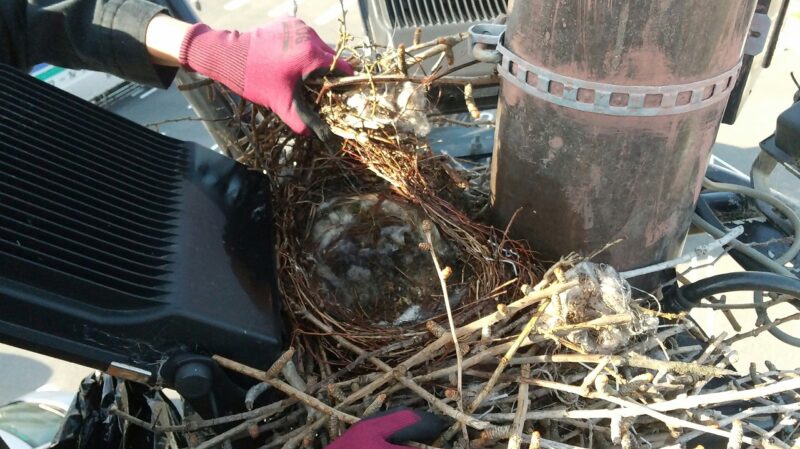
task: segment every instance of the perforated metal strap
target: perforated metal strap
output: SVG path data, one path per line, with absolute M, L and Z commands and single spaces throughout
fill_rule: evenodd
M 502 56 L 502 61 L 498 68 L 500 75 L 528 94 L 555 104 L 583 111 L 619 116 L 653 116 L 679 114 L 701 109 L 726 99 L 728 93 L 735 83 L 741 66 L 741 61 L 734 67 L 724 73 L 712 78 L 690 84 L 659 86 L 627 86 L 592 82 L 564 76 L 534 65 L 524 60 L 503 45 L 502 36 L 496 48 Z

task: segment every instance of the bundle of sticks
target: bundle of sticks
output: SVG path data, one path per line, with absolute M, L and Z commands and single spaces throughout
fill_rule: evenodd
M 265 440 L 264 448 L 320 447 L 339 436 L 344 428 L 379 410 L 401 406 L 428 409 L 452 419 L 452 425 L 433 446 L 439 447 L 546 447 L 550 448 L 623 447 L 686 447 L 716 437 L 729 447 L 794 448 L 798 424 L 794 414 L 799 411 L 800 372 L 778 370 L 768 362 L 767 370 L 740 376 L 729 368 L 735 354 L 722 338 L 708 339 L 685 317 L 654 312 L 632 301 L 628 313 L 601 316 L 585 322 L 551 325 L 554 305 L 577 290 L 602 299 L 598 283 L 570 275 L 569 262 L 562 262 L 518 299 L 500 307 L 495 312 L 455 329 L 463 359 L 458 360 L 452 334 L 434 322 L 427 323 L 431 335 L 422 343 L 411 341 L 418 353 L 396 364 L 385 363 L 379 351 L 370 352 L 356 345 L 310 314 L 305 317 L 324 333 L 358 357 L 356 362 L 371 367 L 371 373 L 353 375 L 351 366 L 332 373 L 329 366 L 317 366 L 317 372 L 298 374 L 298 367 L 303 365 L 300 351 L 292 347 L 266 373 L 221 357 L 215 359 L 224 367 L 250 376 L 287 395 L 282 402 L 259 409 L 233 433 L 256 427 L 271 432 L 280 421 L 280 432 L 252 433 Z M 643 317 L 660 317 L 660 324 L 620 344 L 614 352 L 588 353 L 577 334 L 585 331 L 597 337 L 605 331 L 615 333 Z M 696 344 L 686 344 L 687 336 Z
M 337 50 L 359 70 L 359 75 L 311 86 L 310 96 L 320 105 L 321 115 L 343 141 L 333 148 L 317 140 L 296 137 L 268 111 L 251 105 L 237 159 L 271 175 L 281 286 L 293 330 L 291 347 L 266 372 L 217 356 L 218 364 L 261 381 L 248 393 L 246 404 L 251 411 L 222 419 L 238 425 L 194 446 L 205 449 L 248 436 L 262 442 L 264 448 L 322 448 L 359 420 L 380 410 L 401 406 L 432 410 L 453 423 L 432 446 L 460 448 L 583 448 L 620 446 L 624 448 L 693 447 L 704 437 L 720 438 L 729 447 L 796 447 L 800 372 L 768 368 L 741 376 L 729 368 L 735 354 L 723 338 L 710 339 L 683 315 L 661 313 L 655 297 L 634 298 L 626 281 L 612 269 L 569 255 L 543 272 L 531 249 L 481 221 L 489 200 L 486 168 L 466 169 L 451 158 L 433 153 L 426 142 L 428 104 L 425 89 L 438 83 L 465 83 L 453 75 L 452 49 L 466 38 L 460 35 L 389 49 L 355 46 L 345 32 Z M 332 198 L 372 194 L 411 206 L 421 217 L 415 250 L 425 253 L 441 292 L 430 299 L 443 306 L 427 318 L 401 326 L 375 322 L 368 312 L 355 308 L 337 310 L 336 297 L 321 287 L 314 271 L 318 261 L 308 256 L 315 222 Z M 253 409 L 259 395 L 268 389 L 279 390 L 286 398 L 276 403 Z M 455 263 L 445 265 L 437 245 L 440 239 L 456 250 Z M 220 419 L 190 424 L 191 430 L 220 424 Z M 450 299 L 455 290 L 465 292 L 459 304 Z M 465 101 L 471 110 L 470 87 L 465 86 Z M 773 418 L 765 429 L 765 417 Z
M 566 449 L 601 447 L 698 447 L 699 442 L 720 447 L 792 448 L 797 446 L 800 371 L 781 371 L 769 362 L 762 372 L 753 364 L 749 373 L 741 376 L 729 368 L 735 355 L 724 335 L 710 340 L 684 316 L 661 313 L 645 307 L 645 302 L 630 299 L 624 313 L 598 316 L 583 322 L 571 322 L 568 299 L 584 298 L 598 302 L 616 300 L 608 282 L 618 276 L 607 268 L 564 260 L 548 271 L 540 283 L 527 289 L 518 299 L 498 307 L 496 311 L 449 332 L 434 321 L 427 324 L 429 335 L 400 343 L 417 347 L 415 354 L 394 365 L 383 361 L 381 351 L 366 351 L 306 311 L 304 317 L 323 334 L 357 357 L 353 363 L 337 371 L 310 358 L 308 348 L 290 347 L 266 372 L 217 355 L 213 358 L 223 367 L 260 381 L 247 395 L 248 413 L 168 427 L 133 421 L 156 432 L 187 432 L 231 422 L 240 424 L 193 446 L 197 449 L 208 449 L 236 439 L 252 438 L 263 443 L 262 448 L 321 448 L 361 419 L 386 408 L 405 407 L 428 409 L 449 419 L 452 424 L 432 446 L 414 444 L 421 448 L 442 447 L 481 448 L 518 447 Z M 266 389 L 276 389 L 285 395 L 279 402 L 253 409 L 254 400 Z M 622 331 L 624 338 L 600 353 L 588 353 L 592 343 L 602 342 Z M 592 276 L 587 267 L 608 276 Z M 362 374 L 355 375 L 354 367 L 363 367 Z M 619 283 L 624 298 L 626 285 Z

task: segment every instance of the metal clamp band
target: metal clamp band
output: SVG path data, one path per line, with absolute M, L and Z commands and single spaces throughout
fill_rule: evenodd
M 659 86 L 630 86 L 599 83 L 563 76 L 534 65 L 524 60 L 503 45 L 502 35 L 496 48 L 503 57 L 498 69 L 501 76 L 528 94 L 555 104 L 583 111 L 618 116 L 655 116 L 680 114 L 702 109 L 725 99 L 735 83 L 741 66 L 741 61 L 733 68 L 718 76 L 690 84 Z
M 500 64 L 502 56 L 496 49 L 507 27 L 501 24 L 494 24 L 480 23 L 471 26 L 468 31 L 470 39 L 469 42 L 473 57 L 479 61 L 495 64 Z
M 755 13 L 752 21 L 748 38 L 746 39 L 744 51 L 745 55 L 755 56 L 764 51 L 772 25 L 772 20 L 766 13 Z

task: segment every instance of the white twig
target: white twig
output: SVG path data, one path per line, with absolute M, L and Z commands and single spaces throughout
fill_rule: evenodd
M 747 409 L 733 416 L 727 417 L 718 421 L 719 426 L 725 426 L 731 423 L 735 420 L 743 420 L 752 416 L 779 413 L 790 413 L 800 410 L 800 403 L 794 403 L 794 404 L 770 406 L 758 407 Z M 683 444 L 692 440 L 703 434 L 699 431 L 693 431 L 678 438 L 676 442 L 680 444 Z
M 520 449 L 523 435 L 523 430 L 530 401 L 529 394 L 529 386 L 523 383 L 519 385 L 516 414 L 511 429 L 508 445 L 508 449 Z M 521 375 L 524 377 L 529 377 L 531 368 L 529 364 L 526 364 L 521 367 Z
M 422 225 L 423 231 L 429 246 L 429 250 L 441 285 L 442 290 L 455 352 L 457 360 L 457 386 L 459 397 L 457 402 L 458 410 L 464 412 L 463 402 L 464 398 L 462 386 L 463 384 L 463 359 L 450 304 L 446 280 L 435 252 L 432 234 L 432 222 L 425 220 Z M 467 434 L 466 425 L 462 425 L 465 441 L 469 441 Z
M 585 394 L 580 387 L 535 379 L 522 379 L 520 381 L 547 388 L 568 392 L 590 398 L 607 401 L 627 409 L 626 416 L 646 415 L 661 421 L 669 426 L 687 428 L 730 438 L 732 433 L 721 429 L 702 425 L 664 414 L 664 412 L 680 409 L 687 409 L 707 405 L 752 399 L 758 397 L 764 397 L 790 390 L 800 388 L 800 378 L 779 382 L 766 386 L 748 390 L 700 395 L 652 404 L 646 406 L 600 392 L 596 393 Z M 743 437 L 742 441 L 748 444 L 753 444 L 754 440 L 748 437 Z
M 742 443 L 742 439 L 744 434 L 743 423 L 739 420 L 734 420 L 732 424 L 731 431 L 731 435 L 727 445 L 727 449 L 741 449 Z
M 620 276 L 624 279 L 629 279 L 644 275 L 653 273 L 678 266 L 678 265 L 692 261 L 695 257 L 705 257 L 715 250 L 722 247 L 738 237 L 744 232 L 743 227 L 738 226 L 719 239 L 704 245 L 701 245 L 695 248 L 694 252 L 672 260 L 649 266 L 620 273 Z
M 784 428 L 790 426 L 795 425 L 799 422 L 795 415 L 788 414 L 783 416 L 781 420 L 764 436 L 767 438 L 771 438 L 773 437 Z
M 588 394 L 589 391 L 589 387 L 594 384 L 596 379 L 605 368 L 612 359 L 609 357 L 603 357 L 593 370 L 589 373 L 582 383 L 581 390 Z
M 761 397 L 765 397 L 783 392 L 800 388 L 800 378 L 795 378 L 760 387 L 747 390 L 735 391 L 728 391 L 717 393 L 702 394 L 649 405 L 653 410 L 662 411 L 667 411 L 679 409 L 688 409 L 706 405 L 719 404 L 736 401 L 743 401 Z
M 623 408 L 617 409 L 611 409 L 605 408 L 599 409 L 569 410 L 562 408 L 550 410 L 530 411 L 526 414 L 526 420 L 533 421 L 552 419 L 554 420 L 569 419 L 589 420 L 594 419 L 607 419 L 631 417 L 639 415 L 637 411 Z M 800 408 L 800 403 L 778 406 L 767 406 L 748 409 L 738 414 L 718 421 L 719 425 L 724 426 L 729 424 L 735 419 L 745 419 L 749 417 L 767 414 L 797 412 Z M 481 419 L 490 422 L 507 422 L 515 418 L 516 413 L 491 413 L 481 415 Z M 702 431 L 695 431 L 679 438 L 678 443 L 685 443 L 701 435 Z M 700 412 L 699 415 L 706 416 L 706 412 Z

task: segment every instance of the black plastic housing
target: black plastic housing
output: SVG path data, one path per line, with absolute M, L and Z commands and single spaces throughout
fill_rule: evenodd
M 800 166 L 800 150 L 800 103 L 796 103 L 778 116 L 775 137 L 775 145 L 781 150 L 795 160 L 795 164 Z
M 70 95 L 7 66 L 0 66 L 0 223 L 0 340 L 23 348 L 104 370 L 114 361 L 151 371 L 151 381 L 172 382 L 158 377 L 159 370 L 177 356 L 219 354 L 259 368 L 267 368 L 282 350 L 281 299 L 277 287 L 268 178 L 208 149 L 163 136 Z
M 722 123 L 731 125 L 735 123 L 755 85 L 758 78 L 763 70 L 770 67 L 782 28 L 790 0 L 758 0 L 756 8 L 756 14 L 766 14 L 772 22 L 770 30 L 764 50 L 755 56 L 746 54 L 743 56 L 741 69 L 735 86 L 731 92 L 723 118 Z

